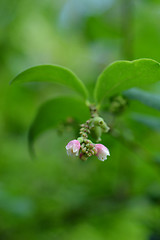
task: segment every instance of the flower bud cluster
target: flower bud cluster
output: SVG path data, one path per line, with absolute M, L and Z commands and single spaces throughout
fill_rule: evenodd
M 79 156 L 80 159 L 84 161 L 88 159 L 88 157 L 95 155 L 97 156 L 99 160 L 103 161 L 106 160 L 108 155 L 110 156 L 109 150 L 103 145 L 101 144 L 94 144 L 89 140 L 84 140 L 84 141 L 81 145 L 80 142 L 77 140 L 73 140 L 69 142 L 66 147 L 67 153 L 70 156 Z
M 108 155 L 110 156 L 109 150 L 103 145 L 101 144 L 95 144 L 90 140 L 88 139 L 88 135 L 94 133 L 96 140 L 100 142 L 101 138 L 102 131 L 107 133 L 109 129 L 107 125 L 104 121 L 103 119 L 98 116 L 96 108 L 93 106 L 91 106 L 91 119 L 87 120 L 86 123 L 79 125 L 81 126 L 80 131 L 80 136 L 77 140 L 73 140 L 68 143 L 66 147 L 67 153 L 68 155 L 73 156 L 79 156 L 80 159 L 84 161 L 88 159 L 88 157 L 90 157 L 95 155 L 99 158 L 98 159 L 102 161 L 106 160 Z
M 92 156 L 95 155 L 96 155 L 97 151 L 96 152 L 95 146 L 90 140 L 86 139 L 84 139 L 82 145 L 81 143 L 80 154 L 80 159 L 83 160 L 87 160 L 87 158 Z
M 80 132 L 80 136 L 85 139 L 89 138 L 88 137 L 88 134 L 90 134 L 89 125 L 89 119 L 85 124 L 81 124 Z

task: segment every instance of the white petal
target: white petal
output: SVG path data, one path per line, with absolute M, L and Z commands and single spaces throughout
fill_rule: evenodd
M 74 145 L 73 147 L 73 151 L 74 153 L 77 152 L 77 146 Z

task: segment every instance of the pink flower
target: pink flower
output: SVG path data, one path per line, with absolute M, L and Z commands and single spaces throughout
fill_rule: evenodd
M 73 140 L 69 142 L 66 147 L 67 153 L 69 156 L 78 156 L 80 148 L 80 142 L 77 140 Z
M 95 144 L 95 148 L 97 152 L 96 155 L 97 156 L 99 160 L 103 161 L 107 159 L 107 155 L 111 156 L 110 155 L 110 152 L 109 151 L 104 145 L 100 144 Z

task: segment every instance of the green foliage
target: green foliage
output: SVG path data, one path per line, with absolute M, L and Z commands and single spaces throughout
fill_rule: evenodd
M 123 95 L 130 99 L 135 100 L 137 100 L 142 103 L 148 106 L 158 110 L 160 111 L 160 95 L 157 95 L 153 93 L 146 92 L 146 91 L 134 88 L 129 90 L 128 90 L 123 93 Z
M 109 97 L 115 95 L 124 91 L 130 88 L 137 87 L 143 88 L 145 85 L 154 83 L 160 80 L 160 64 L 157 62 L 153 60 L 149 59 L 138 59 L 140 60 L 130 61 L 118 61 L 108 66 L 102 73 L 99 77 L 96 85 L 94 94 L 96 99 L 98 103 L 101 103 L 104 99 L 105 97 Z
M 111 128 L 110 134 L 103 134 L 102 143 L 109 148 L 111 155 L 107 162 L 103 163 L 94 158 L 84 163 L 66 156 L 65 145 L 75 137 L 75 132 L 67 125 L 63 136 L 54 131 L 47 131 L 46 134 L 37 135 L 36 150 L 38 157 L 37 161 L 32 162 L 27 147 L 27 131 L 29 124 L 33 121 L 37 107 L 45 99 L 54 98 L 58 95 L 62 96 L 69 86 L 60 87 L 50 88 L 51 84 L 33 84 L 25 84 L 9 87 L 8 82 L 19 72 L 27 67 L 48 63 L 55 63 L 73 70 L 83 81 L 91 94 L 93 90 L 96 76 L 109 64 L 120 59 L 127 59 L 123 51 L 126 47 L 133 54 L 131 59 L 150 58 L 160 62 L 160 35 L 159 31 L 160 13 L 160 0 L 126 0 L 122 1 L 106 0 L 86 0 L 53 1 L 33 0 L 0 0 L 0 130 L 0 239 L 7 240 L 82 240 L 86 239 L 101 240 L 127 240 L 129 235 L 130 240 L 160 239 L 160 138 L 159 125 L 160 111 L 149 107 L 149 101 L 145 100 L 146 107 L 139 98 L 135 101 L 128 97 L 128 103 L 120 114 L 111 114 L 107 112 L 110 100 L 120 98 L 116 96 L 108 100 L 100 113 Z M 156 96 L 160 94 L 160 83 L 144 88 Z M 133 15 L 132 24 L 127 21 L 130 11 L 128 11 L 128 3 L 132 2 L 131 6 Z M 146 119 L 157 116 L 157 121 L 152 121 L 152 128 L 146 125 Z M 84 111 L 79 110 L 80 123 L 85 117 Z M 141 122 L 136 120 L 137 113 L 141 114 Z M 85 96 L 82 89 L 80 93 L 77 87 L 76 93 Z M 124 44 L 127 36 L 130 44 Z M 63 26 L 59 24 L 59 19 L 63 20 Z M 68 22 L 65 14 L 68 10 Z M 47 121 L 46 117 L 42 116 L 43 121 Z M 150 72 L 146 72 L 149 80 Z M 55 128 L 59 128 L 58 123 Z
M 88 119 L 90 115 L 89 114 L 89 110 L 88 108 L 82 100 L 71 97 L 59 97 L 48 101 L 43 104 L 40 108 L 33 123 L 32 124 L 29 133 L 29 143 L 31 147 L 36 138 L 45 131 L 49 129 L 58 128 L 59 124 L 64 124 L 68 119 L 68 123 L 70 122 L 73 124 L 75 120 L 77 123 L 81 123 Z
M 38 66 L 32 67 L 22 72 L 14 78 L 11 82 L 11 83 L 15 83 L 31 82 L 51 82 L 61 84 L 67 86 L 67 87 L 72 89 L 82 96 L 85 100 L 86 99 L 88 94 L 86 89 L 84 85 L 76 76 L 76 75 L 69 70 L 63 67 L 54 65 L 42 65 Z
M 146 84 L 150 84 L 155 82 L 160 79 L 160 64 L 154 60 L 148 59 L 140 59 L 131 62 L 127 61 L 118 61 L 112 64 L 104 70 L 104 71 L 100 76 L 97 82 L 95 89 L 95 96 L 99 104 L 101 104 L 103 99 L 107 96 L 109 97 L 116 94 L 120 93 L 129 88 L 136 86 L 143 88 Z M 86 106 L 84 101 L 81 101 L 74 98 L 63 97 L 59 97 L 49 101 L 42 105 L 37 115 L 35 120 L 32 125 L 29 132 L 29 146 L 32 147 L 34 141 L 40 134 L 49 129 L 56 127 L 70 117 L 79 120 L 81 119 L 81 115 L 89 115 L 89 111 Z M 68 87 L 73 89 L 82 96 L 85 100 L 87 96 L 87 91 L 85 87 L 81 81 L 69 70 L 58 66 L 46 65 L 40 65 L 29 69 L 21 73 L 13 79 L 11 83 L 44 81 L 60 83 Z M 147 93 L 143 91 L 135 89 L 130 89 L 132 90 L 124 92 L 124 95 L 132 99 L 136 99 L 143 103 L 147 105 L 155 108 L 159 110 L 160 108 L 159 102 L 159 97 L 152 94 Z M 86 121 L 89 117 L 82 120 L 81 123 Z M 79 115 L 79 112 L 84 113 Z
M 133 113 L 132 115 L 132 119 L 150 128 L 155 131 L 160 131 L 160 117 L 155 117 L 150 115 L 146 115 L 137 113 Z

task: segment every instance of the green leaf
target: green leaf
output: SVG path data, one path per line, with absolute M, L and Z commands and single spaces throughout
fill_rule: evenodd
M 72 118 L 76 120 L 77 122 L 82 123 L 86 121 L 89 118 L 90 114 L 89 109 L 81 99 L 79 99 L 72 97 L 68 97 L 64 96 L 66 97 L 58 97 L 48 101 L 43 104 L 42 105 L 39 110 L 30 128 L 29 133 L 28 140 L 29 138 L 29 144 L 32 149 L 33 142 L 37 139 L 39 135 L 46 131 L 46 130 L 56 128 L 62 123 L 68 119 Z
M 105 97 L 109 97 L 120 93 L 128 89 L 135 87 L 143 88 L 145 85 L 154 83 L 158 81 L 160 81 L 160 64 L 157 62 L 153 60 L 149 59 L 138 59 L 140 60 L 130 61 L 119 61 L 115 62 L 107 67 L 102 73 L 99 77 L 96 85 L 94 95 L 96 100 L 99 104 L 103 101 Z
M 131 116 L 132 119 L 144 125 L 145 125 L 151 129 L 156 131 L 160 131 L 160 118 L 151 116 L 150 115 L 146 115 L 137 113 L 133 113 Z
M 22 72 L 14 78 L 11 82 L 12 85 L 12 83 L 21 82 L 19 83 L 28 82 L 51 82 L 61 84 L 66 86 L 71 89 L 72 89 L 82 96 L 85 100 L 87 98 L 88 94 L 86 87 L 84 85 L 76 75 L 69 70 L 63 67 L 54 65 L 42 65 L 38 66 L 32 67 Z
M 135 100 L 137 100 L 142 103 L 146 105 L 155 109 L 160 110 L 160 95 L 157 95 L 152 93 L 146 92 L 146 91 L 135 88 L 128 90 L 124 92 L 123 91 L 123 95 L 130 99 Z

